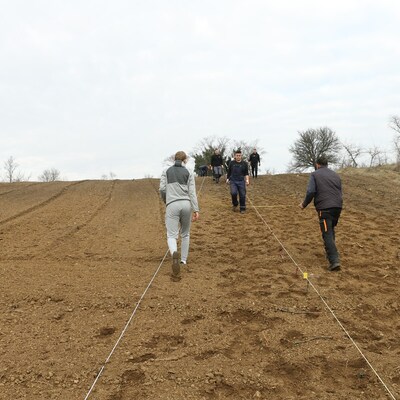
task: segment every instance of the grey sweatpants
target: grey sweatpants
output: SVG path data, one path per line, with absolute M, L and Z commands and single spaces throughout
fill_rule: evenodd
M 166 208 L 165 222 L 167 231 L 167 238 L 169 250 L 172 255 L 177 249 L 177 240 L 179 236 L 179 230 L 181 235 L 181 260 L 186 263 L 189 251 L 190 233 L 192 214 L 191 204 L 190 201 L 184 200 L 180 200 L 169 204 Z

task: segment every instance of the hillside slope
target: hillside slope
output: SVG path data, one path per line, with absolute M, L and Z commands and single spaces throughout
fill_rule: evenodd
M 167 251 L 164 224 L 164 206 L 158 198 L 158 180 L 0 184 L 0 399 L 84 399 L 144 292 L 149 289 L 88 398 L 100 400 L 157 399 L 384 399 L 400 395 L 399 285 L 400 259 L 400 175 L 392 171 L 342 171 L 345 205 L 337 231 L 337 243 L 342 257 L 342 270 L 328 273 L 316 215 L 312 206 L 302 211 L 296 206 L 303 198 L 308 176 L 301 174 L 262 176 L 252 181 L 248 191 L 248 213 L 241 215 L 231 211 L 228 189 L 224 184 L 217 185 L 209 178 L 196 180 L 202 217 L 192 228 L 190 259 L 179 283 L 170 281 L 170 258 L 163 259 Z M 379 380 L 360 352 L 367 358 L 388 389 Z M 310 284 L 301 274 L 307 271 Z M 342 323 L 351 339 L 345 333 L 338 321 Z

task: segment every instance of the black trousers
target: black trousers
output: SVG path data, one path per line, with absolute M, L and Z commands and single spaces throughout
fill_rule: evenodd
M 257 177 L 258 171 L 258 164 L 253 165 L 252 163 L 251 166 L 251 170 L 253 178 L 256 177 Z
M 341 208 L 331 208 L 329 209 L 321 210 L 317 211 L 319 218 L 319 222 L 327 258 L 329 260 L 330 264 L 340 262 L 340 257 L 336 246 L 335 239 L 335 228 L 338 223 L 340 216 L 341 212 Z

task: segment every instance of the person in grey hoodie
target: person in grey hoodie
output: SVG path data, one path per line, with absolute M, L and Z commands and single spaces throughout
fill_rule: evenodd
M 343 201 L 342 198 L 342 187 L 340 175 L 328 168 L 328 159 L 324 156 L 320 156 L 316 161 L 316 170 L 311 175 L 308 183 L 306 195 L 304 201 L 298 206 L 302 209 L 306 208 L 309 203 L 314 199 L 314 204 L 318 214 L 321 231 L 327 258 L 329 262 L 328 270 L 332 271 L 340 268 L 340 259 L 335 240 L 335 228 L 338 223 L 342 208 Z
M 165 221 L 167 233 L 167 241 L 170 253 L 172 257 L 172 274 L 173 278 L 180 279 L 180 264 L 186 264 L 189 252 L 190 232 L 191 222 L 199 220 L 199 207 L 196 192 L 194 176 L 185 166 L 187 159 L 186 153 L 182 151 L 178 151 L 175 155 L 175 164 L 162 172 L 159 189 L 161 197 L 166 205 L 166 210 Z M 177 240 L 179 236 L 179 231 L 181 236 L 181 255 L 179 261 L 179 255 L 177 247 Z

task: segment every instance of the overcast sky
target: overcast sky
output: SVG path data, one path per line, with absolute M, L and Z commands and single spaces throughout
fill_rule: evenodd
M 68 180 L 97 179 L 111 171 L 120 179 L 159 177 L 163 168 L 163 159 L 179 150 L 191 151 L 204 137 L 215 135 L 252 142 L 257 139 L 264 152 L 262 168 L 284 173 L 291 159 L 288 147 L 298 138 L 298 131 L 327 126 L 334 130 L 341 140 L 365 147 L 378 146 L 390 151 L 394 133 L 388 126 L 389 116 L 400 113 L 400 1 L 338 0 L 333 1 L 201 0 L 89 0 L 0 0 L 0 164 L 13 155 L 24 174 L 36 181 L 43 170 L 54 167 Z

